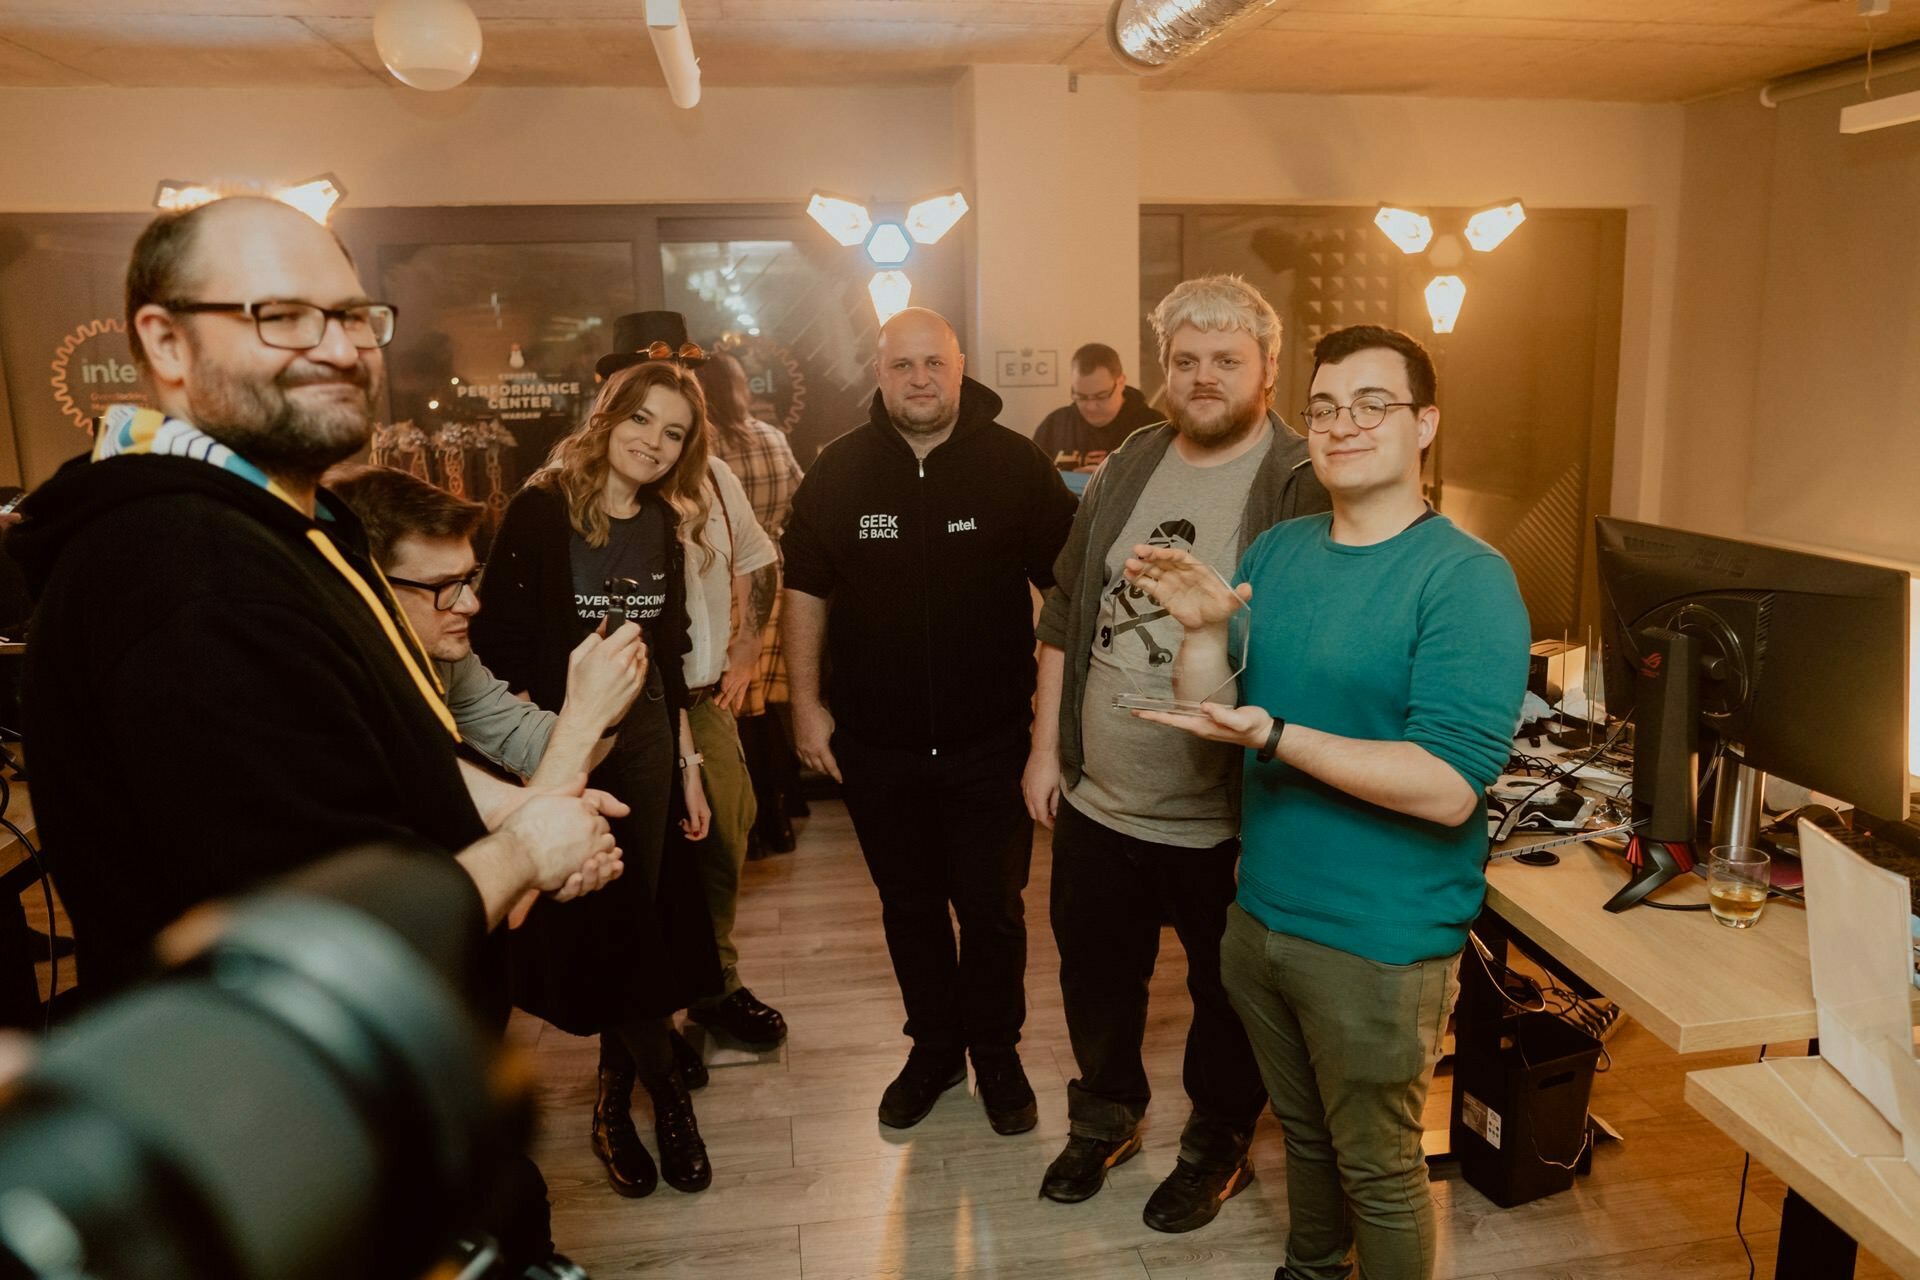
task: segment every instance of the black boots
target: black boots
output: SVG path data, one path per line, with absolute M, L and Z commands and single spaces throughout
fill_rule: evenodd
M 683 1192 L 696 1192 L 706 1189 L 712 1181 L 712 1169 L 699 1130 L 687 1084 L 677 1068 L 664 1077 L 642 1081 L 652 1098 L 662 1176 L 669 1185 Z
M 598 1075 L 598 1091 L 591 1129 L 592 1151 L 606 1167 L 609 1184 L 616 1193 L 626 1198 L 639 1198 L 651 1194 L 657 1186 L 658 1175 L 655 1163 L 640 1141 L 629 1112 L 634 1075 L 631 1069 L 601 1066 Z

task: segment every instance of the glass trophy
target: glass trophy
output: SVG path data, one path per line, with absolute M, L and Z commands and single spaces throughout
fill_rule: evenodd
M 1123 667 L 1131 690 L 1114 695 L 1113 706 L 1126 710 L 1149 710 L 1181 715 L 1204 716 L 1203 702 L 1237 701 L 1231 691 L 1246 668 L 1249 643 L 1251 609 L 1216 568 L 1208 567 L 1220 584 L 1223 605 L 1230 600 L 1231 612 L 1227 618 L 1227 675 L 1200 699 L 1180 699 L 1173 694 L 1172 680 L 1177 650 L 1162 642 L 1185 643 L 1185 630 L 1143 590 L 1127 592 L 1111 639 L 1118 642 L 1124 633 L 1134 630 L 1145 645 L 1148 672 L 1144 677 L 1132 667 Z

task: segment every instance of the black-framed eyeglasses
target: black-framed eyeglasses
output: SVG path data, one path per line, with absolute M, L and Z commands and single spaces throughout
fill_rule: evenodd
M 1071 399 L 1076 404 L 1096 404 L 1104 402 L 1112 398 L 1120 388 L 1118 381 L 1103 392 L 1089 394 L 1071 393 Z
M 1302 417 L 1309 430 L 1323 434 L 1331 431 L 1340 412 L 1345 411 L 1357 429 L 1370 430 L 1377 428 L 1391 411 L 1398 408 L 1413 409 L 1419 407 L 1411 402 L 1392 402 L 1376 396 L 1363 395 L 1357 398 L 1349 405 L 1340 405 L 1327 401 L 1312 402 L 1302 410 Z
M 433 583 L 419 582 L 388 574 L 388 580 L 392 585 L 407 587 L 432 593 L 434 608 L 441 613 L 451 611 L 458 602 L 460 593 L 464 589 L 478 599 L 477 588 L 485 567 L 481 562 L 466 574 L 454 579 Z
M 176 300 L 160 304 L 168 311 L 183 314 L 227 313 L 245 315 L 253 321 L 261 343 L 278 349 L 309 350 L 323 342 L 329 321 L 339 320 L 349 341 L 361 351 L 386 347 L 394 337 L 398 309 L 388 303 L 368 302 L 333 309 L 298 301 L 223 302 Z

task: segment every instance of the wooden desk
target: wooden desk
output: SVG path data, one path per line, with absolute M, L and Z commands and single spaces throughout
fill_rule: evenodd
M 1903 1163 L 1901 1136 L 1822 1059 L 1804 1057 L 1692 1072 L 1686 1078 L 1685 1097 L 1692 1106 L 1782 1178 L 1795 1193 L 1902 1276 L 1920 1277 L 1920 1176 Z M 1783 1223 L 1777 1277 L 1830 1277 L 1851 1273 L 1851 1250 L 1844 1259 L 1788 1238 L 1794 1227 L 1791 1199 Z M 1884 1182 L 1866 1154 L 1851 1154 L 1849 1149 L 1896 1161 Z M 1847 1147 L 1836 1140 L 1828 1126 L 1848 1136 Z
M 1627 878 L 1626 864 L 1617 856 L 1585 844 L 1560 847 L 1557 867 L 1531 867 L 1505 859 L 1488 865 L 1488 907 L 1511 927 L 1616 1003 L 1676 1051 L 1683 1053 L 1809 1040 L 1818 1035 L 1804 910 L 1798 904 L 1774 899 L 1753 929 L 1735 930 L 1717 924 L 1708 912 L 1669 912 L 1641 905 L 1614 915 L 1602 906 Z M 1658 891 L 1658 902 L 1705 903 L 1705 881 L 1689 875 Z

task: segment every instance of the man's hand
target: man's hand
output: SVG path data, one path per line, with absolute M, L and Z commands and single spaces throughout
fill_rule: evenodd
M 1162 608 L 1188 631 L 1222 625 L 1251 600 L 1252 584 L 1243 584 L 1236 589 L 1228 584 L 1215 569 L 1184 550 L 1137 544 L 1125 565 L 1125 578 L 1148 594 Z
M 690 764 L 682 772 L 683 795 L 688 815 L 681 820 L 680 826 L 690 842 L 704 840 L 710 830 L 711 810 L 705 794 L 703 777 L 699 766 Z
M 499 834 L 510 838 L 528 865 L 532 887 L 549 894 L 575 896 L 592 891 L 614 877 L 621 856 L 606 816 L 622 816 L 627 810 L 624 804 L 603 792 L 587 792 L 583 774 L 566 787 L 530 790 L 527 797 L 503 823 Z
M 608 637 L 590 632 L 569 655 L 564 713 L 574 711 L 602 733 L 622 720 L 643 685 L 649 659 L 639 625 L 628 621 Z
M 796 753 L 802 763 L 838 782 L 842 781 L 840 770 L 829 744 L 836 724 L 831 713 L 822 703 L 794 701 L 791 705 Z
M 1060 770 L 1057 751 L 1036 749 L 1030 755 L 1023 772 L 1022 790 L 1030 817 L 1051 830 L 1054 826 L 1060 800 Z
M 1274 722 L 1271 714 L 1257 706 L 1232 707 L 1204 701 L 1201 705 L 1202 714 L 1185 714 L 1155 711 L 1133 710 L 1134 717 L 1178 728 L 1209 741 L 1224 742 L 1250 749 L 1262 748 Z
M 743 629 L 734 637 L 728 648 L 726 668 L 713 701 L 724 709 L 737 712 L 744 704 L 748 689 L 756 673 L 762 649 L 760 631 Z

